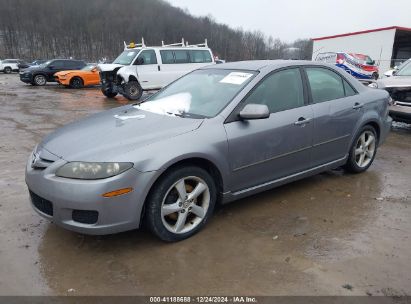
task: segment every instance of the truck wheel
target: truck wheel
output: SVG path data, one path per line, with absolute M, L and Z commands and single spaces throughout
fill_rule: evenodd
M 12 69 L 9 67 L 5 67 L 3 71 L 5 74 L 9 74 L 12 73 Z
M 101 90 L 103 94 L 104 95 L 109 98 L 113 98 L 119 93 L 115 92 L 114 92 L 110 89 L 106 87 L 108 86 L 103 85 L 101 89 Z
M 39 86 L 43 86 L 47 84 L 46 83 L 47 81 L 45 76 L 40 74 L 36 75 L 33 79 L 33 85 Z
M 82 88 L 84 84 L 82 79 L 79 77 L 73 77 L 70 82 L 70 88 L 77 89 Z
M 124 85 L 124 95 L 127 99 L 132 100 L 139 100 L 141 97 L 143 93 L 143 91 L 140 85 L 137 81 L 130 81 Z

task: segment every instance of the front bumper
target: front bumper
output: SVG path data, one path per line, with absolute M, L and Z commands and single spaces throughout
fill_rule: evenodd
M 27 83 L 31 83 L 32 81 L 32 74 L 28 73 L 26 73 L 20 72 L 19 77 L 20 75 L 20 80 L 23 82 Z
M 390 116 L 392 117 L 394 121 L 402 122 L 406 123 L 411 124 L 411 106 L 395 105 L 391 106 L 390 105 L 389 112 Z
M 117 176 L 107 179 L 90 181 L 69 179 L 57 177 L 54 173 L 66 161 L 62 160 L 56 161 L 43 170 L 32 168 L 33 155 L 31 155 L 26 166 L 26 183 L 29 189 L 33 209 L 42 216 L 48 219 L 57 225 L 70 230 L 81 233 L 95 235 L 111 234 L 138 228 L 145 198 L 157 172 L 141 173 L 133 168 Z M 129 187 L 133 188 L 132 192 L 116 197 L 106 198 L 101 195 L 105 193 Z M 91 224 L 78 221 L 78 216 L 97 215 L 96 222 Z

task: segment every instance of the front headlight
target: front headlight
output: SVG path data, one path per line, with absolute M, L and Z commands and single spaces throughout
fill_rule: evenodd
M 103 179 L 115 176 L 124 172 L 128 170 L 133 167 L 133 163 L 99 163 L 77 162 L 69 162 L 58 169 L 56 173 L 57 176 L 66 178 L 88 180 L 92 180 Z

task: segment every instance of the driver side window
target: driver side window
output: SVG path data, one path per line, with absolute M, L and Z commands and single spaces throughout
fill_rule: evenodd
M 276 72 L 262 80 L 246 99 L 244 104 L 265 104 L 269 109 L 270 113 L 274 113 L 304 106 L 304 101 L 303 84 L 301 74 L 299 68 L 292 68 Z
M 134 65 L 137 65 L 139 60 L 139 58 L 143 58 L 144 62 L 143 65 L 148 65 L 157 64 L 157 60 L 155 51 L 153 50 L 146 50 L 142 51 L 136 60 L 135 59 Z

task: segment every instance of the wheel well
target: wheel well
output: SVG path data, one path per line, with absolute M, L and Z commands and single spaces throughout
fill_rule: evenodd
M 177 162 L 168 167 L 157 179 L 152 185 L 145 199 L 145 200 L 141 215 L 140 226 L 143 222 L 145 216 L 145 212 L 146 202 L 151 193 L 154 189 L 158 181 L 170 171 L 175 169 L 179 167 L 192 166 L 200 167 L 209 173 L 214 180 L 217 190 L 217 205 L 221 202 L 223 190 L 223 181 L 222 176 L 219 170 L 215 164 L 208 160 L 203 158 L 188 158 L 190 159 L 185 159 Z
M 135 76 L 131 75 L 129 77 L 129 82 L 132 81 L 137 81 L 138 82 L 137 78 Z
M 366 125 L 372 126 L 375 130 L 377 134 L 378 140 L 380 137 L 380 129 L 379 125 L 375 122 L 368 122 Z
M 81 83 L 84 83 L 84 79 L 83 81 L 82 77 L 78 76 L 73 76 L 70 80 L 70 82 L 74 79 L 78 78 L 79 79 L 83 82 Z

